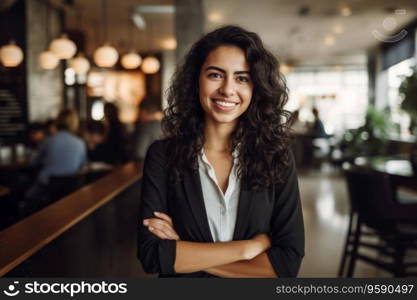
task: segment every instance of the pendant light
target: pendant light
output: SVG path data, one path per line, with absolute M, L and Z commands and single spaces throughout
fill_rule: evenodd
M 107 42 L 104 45 L 95 50 L 93 55 L 94 61 L 98 67 L 111 67 L 115 65 L 118 59 L 119 55 L 116 49 Z M 108 40 L 107 23 L 107 4 L 106 0 L 102 0 L 102 16 L 103 24 L 102 28 L 104 28 L 104 37 L 106 41 Z
M 55 54 L 55 53 L 49 50 L 47 50 L 40 53 L 39 58 L 39 63 L 41 67 L 42 68 L 46 70 L 51 70 L 56 68 L 59 63 L 59 59 Z
M 142 61 L 142 59 L 140 55 L 133 51 L 130 52 L 126 54 L 121 58 L 121 62 L 122 66 L 126 69 L 135 69 L 139 67 Z
M 90 67 L 90 64 L 87 58 L 81 53 L 79 53 L 76 57 L 70 60 L 69 65 L 74 70 L 76 74 L 85 74 L 89 71 Z
M 121 65 L 126 69 L 135 69 L 139 67 L 142 61 L 142 59 L 140 55 L 134 50 L 133 49 L 135 45 L 135 36 L 134 27 L 132 21 L 130 21 L 130 16 L 131 12 L 129 9 L 127 19 L 129 30 L 129 34 L 128 38 L 131 42 L 131 51 L 123 55 L 121 59 Z
M 90 63 L 89 61 L 82 52 L 79 52 L 76 56 L 69 61 L 69 67 L 74 70 L 75 74 L 80 75 L 86 74 L 89 71 L 90 67 Z M 82 23 L 83 19 L 80 8 L 75 7 L 78 21 L 78 30 L 79 32 L 83 32 L 83 25 L 82 27 L 83 21 Z
M 94 61 L 99 67 L 111 67 L 115 65 L 117 61 L 119 56 L 117 50 L 113 47 L 109 45 L 111 44 L 106 43 L 106 44 L 102 46 L 97 49 L 96 50 L 93 55 Z
M 48 49 L 40 53 L 39 58 L 39 64 L 42 69 L 49 70 L 55 69 L 59 63 L 59 57 L 53 52 Z M 45 15 L 46 13 L 45 20 L 46 23 L 45 28 L 45 39 L 48 40 L 50 39 L 49 22 L 50 19 L 49 14 L 50 7 L 48 5 L 45 10 Z
M 13 40 L 8 45 L 2 46 L 0 50 L 0 59 L 2 64 L 6 67 L 15 67 L 19 65 L 23 60 L 24 57 L 22 49 L 18 46 L 16 44 Z
M 142 63 L 141 70 L 146 74 L 154 74 L 158 72 L 160 68 L 160 63 L 158 59 L 154 56 L 148 56 L 146 57 L 145 57 Z M 150 23 L 149 24 L 149 28 L 152 32 L 152 27 Z
M 160 68 L 160 64 L 158 59 L 156 57 L 152 56 L 147 56 L 149 57 L 144 58 L 141 69 L 146 74 L 154 74 L 158 72 Z
M 59 38 L 53 40 L 50 45 L 50 50 L 54 53 L 61 59 L 68 59 L 72 58 L 75 54 L 77 50 L 76 44 L 68 38 L 66 34 L 62 34 Z

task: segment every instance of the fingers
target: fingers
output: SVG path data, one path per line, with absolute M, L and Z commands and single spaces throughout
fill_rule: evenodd
M 167 221 L 160 219 L 154 218 L 150 218 L 152 219 L 145 219 L 143 223 L 146 227 L 147 226 L 150 231 L 159 237 L 165 239 L 170 239 L 179 240 L 179 237 L 172 226 Z
M 167 235 L 162 231 L 152 227 L 148 227 L 151 232 L 157 236 L 162 239 L 170 239 L 168 235 Z
M 173 224 L 172 221 L 171 217 L 166 214 L 159 212 L 154 212 L 154 213 L 157 217 L 162 219 L 168 222 L 172 225 Z

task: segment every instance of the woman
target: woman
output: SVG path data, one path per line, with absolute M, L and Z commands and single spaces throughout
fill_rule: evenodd
M 169 105 L 163 124 L 166 138 L 152 144 L 146 156 L 143 176 L 138 239 L 138 255 L 146 273 L 159 273 L 161 277 L 277 277 L 289 277 L 297 275 L 304 252 L 304 232 L 297 180 L 293 160 L 289 150 L 288 119 L 289 113 L 283 109 L 287 99 L 287 90 L 282 77 L 277 71 L 279 67 L 277 60 L 264 48 L 258 35 L 235 26 L 226 26 L 208 34 L 197 42 L 186 56 L 184 64 L 175 74 L 168 98 Z

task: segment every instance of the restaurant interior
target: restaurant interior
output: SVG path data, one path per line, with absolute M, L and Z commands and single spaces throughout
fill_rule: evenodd
M 294 135 L 293 151 L 297 167 L 305 230 L 305 255 L 298 277 L 417 277 L 417 2 L 413 0 L 257 0 L 1 0 L 0 5 L 0 277 L 155 277 L 144 272 L 136 256 L 136 234 L 143 162 L 148 145 L 162 134 L 160 126 L 167 103 L 166 91 L 176 67 L 194 42 L 205 33 L 226 24 L 235 24 L 258 33 L 267 47 L 280 61 L 280 72 L 285 76 L 289 92 L 286 109 L 293 113 L 291 129 Z M 80 159 L 80 167 L 74 171 L 51 176 L 47 182 L 42 181 L 43 164 L 39 162 L 50 140 L 70 128 L 75 147 L 57 154 L 64 168 L 71 161 Z

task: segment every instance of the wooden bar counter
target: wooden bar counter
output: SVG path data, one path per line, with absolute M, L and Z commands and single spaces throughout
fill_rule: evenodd
M 76 240 L 86 229 L 71 229 L 75 226 L 86 219 L 92 218 L 91 214 L 95 212 L 110 202 L 127 189 L 133 184 L 138 182 L 142 175 L 143 164 L 127 163 L 104 177 L 90 184 L 85 186 L 73 193 L 1 232 L 0 233 L 0 276 L 3 276 L 21 264 L 29 259 L 41 250 L 52 243 L 59 237 L 70 230 L 80 231 L 77 234 L 73 233 L 71 239 Z M 24 269 L 14 273 L 12 271 L 11 276 L 51 275 L 51 273 L 28 272 L 32 274 L 24 274 Z M 133 195 L 135 199 L 130 199 L 126 200 L 138 207 L 139 197 L 136 190 Z M 77 240 L 69 248 L 73 247 L 76 254 Z M 103 224 L 102 228 L 111 227 L 111 224 Z M 60 274 L 58 271 L 57 275 L 64 276 L 71 274 Z M 134 224 L 137 220 L 128 220 Z M 52 256 L 57 255 L 61 254 L 53 252 Z M 67 256 L 72 250 L 68 249 Z M 51 252 L 46 256 L 51 257 Z M 87 244 L 85 240 L 82 244 Z M 43 255 L 39 253 L 39 258 Z

